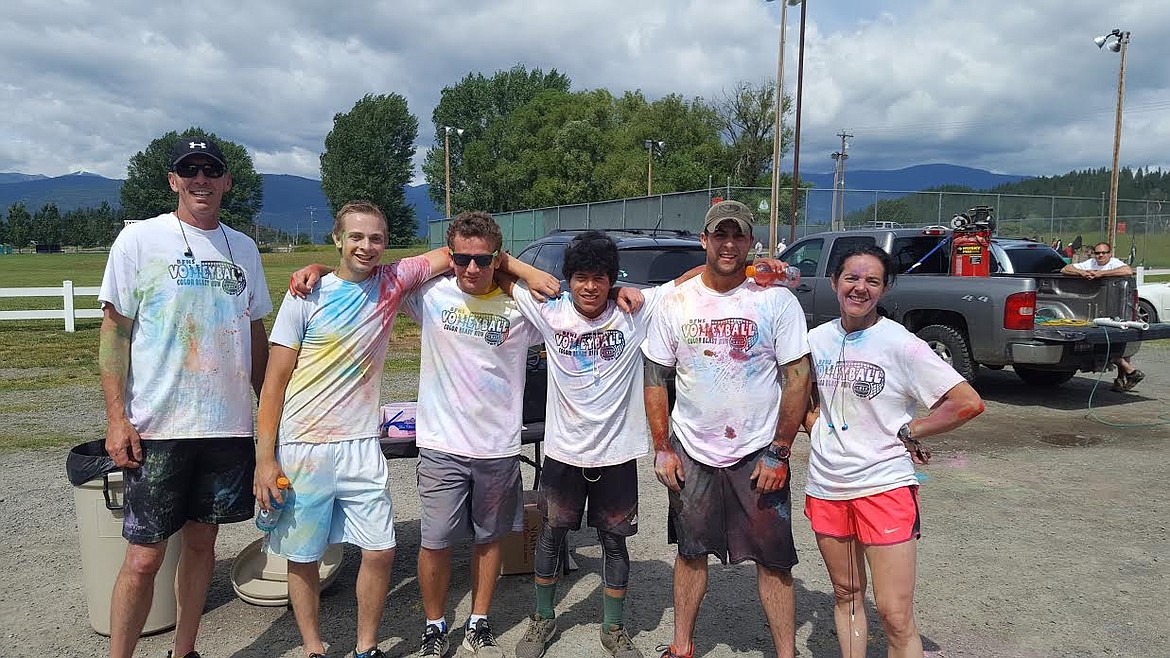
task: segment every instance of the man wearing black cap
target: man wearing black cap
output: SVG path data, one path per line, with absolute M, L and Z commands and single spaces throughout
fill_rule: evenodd
M 645 342 L 645 405 L 655 452 L 655 475 L 669 490 L 668 538 L 678 546 L 674 575 L 674 635 L 662 658 L 688 658 L 693 655 L 695 619 L 706 591 L 708 555 L 716 555 L 723 563 L 756 562 L 760 598 L 779 657 L 794 656 L 794 603 L 791 570 L 797 561 L 791 530 L 791 506 L 788 464 L 790 447 L 804 417 L 811 389 L 805 318 L 799 303 L 788 289 L 780 286 L 760 287 L 746 277 L 745 265 L 752 242 L 753 217 L 748 207 L 736 201 L 721 201 L 707 211 L 701 240 L 708 256 L 703 274 L 680 285 L 662 301 Z M 666 382 L 671 371 L 676 371 L 676 403 L 671 413 L 668 408 Z
M 219 145 L 205 135 L 183 135 L 172 146 L 168 182 L 178 197 L 177 210 L 125 227 L 112 245 L 99 296 L 104 312 L 99 341 L 99 365 L 107 412 L 106 450 L 117 465 L 125 468 L 125 515 L 122 535 L 130 542 L 112 594 L 110 657 L 131 657 L 151 606 L 155 577 L 164 560 L 169 537 L 182 529 L 182 553 L 175 585 L 178 609 L 173 656 L 198 658 L 194 645 L 212 573 L 218 524 L 248 520 L 253 515 L 252 474 L 254 469 L 253 406 L 249 385 L 259 394 L 267 361 L 267 339 L 262 319 L 272 309 L 255 242 L 220 222 L 219 215 L 223 196 L 233 183 Z

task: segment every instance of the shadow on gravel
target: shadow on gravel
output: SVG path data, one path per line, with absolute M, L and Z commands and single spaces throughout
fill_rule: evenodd
M 1010 369 L 995 371 L 981 369 L 973 386 L 985 401 L 1017 406 L 1037 406 L 1050 409 L 1070 411 L 1088 408 L 1090 394 L 1094 395 L 1091 402 L 1094 408 L 1106 408 L 1150 401 L 1156 399 L 1145 396 L 1139 388 L 1125 393 L 1111 391 L 1113 377 L 1107 372 L 1097 384 L 1097 373 L 1084 373 L 1059 386 L 1050 387 L 1029 385 L 1020 380 Z

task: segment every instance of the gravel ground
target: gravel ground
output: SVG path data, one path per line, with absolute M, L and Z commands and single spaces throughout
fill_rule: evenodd
M 1167 556 L 1167 463 L 1170 459 L 1168 426 L 1122 428 L 1086 419 L 1086 404 L 1096 378 L 1084 375 L 1055 390 L 1024 386 L 1009 370 L 983 371 L 975 385 L 988 403 L 987 413 L 957 433 L 930 441 L 936 455 L 923 486 L 924 534 L 920 549 L 917 609 L 928 656 L 1170 656 L 1170 627 L 1156 593 L 1170 590 Z M 10 565 L 0 589 L 0 657 L 105 655 L 106 640 L 89 629 L 71 489 L 63 474 L 64 450 L 0 451 L 0 475 L 8 484 L 0 493 L 0 550 Z M 249 523 L 224 527 L 199 645 L 204 657 L 302 656 L 291 609 L 251 607 L 234 596 L 228 576 L 232 558 L 258 535 Z M 671 572 L 674 551 L 665 544 L 665 495 L 646 460 L 641 471 L 642 531 L 629 542 L 633 564 L 628 620 L 636 644 L 648 658 L 672 633 Z M 709 592 L 699 617 L 696 656 L 772 655 L 770 640 L 756 597 L 752 566 L 712 566 Z M 413 654 L 423 619 L 413 567 L 420 533 L 412 460 L 394 460 L 391 465 L 400 556 L 379 638 L 389 656 Z M 604 656 L 596 639 L 600 612 L 599 548 L 591 532 L 570 535 L 579 568 L 561 584 L 558 622 L 564 630 L 548 656 Z M 794 530 L 802 562 L 795 570 L 798 655 L 825 658 L 837 655 L 829 582 L 806 521 L 797 513 Z M 1092 400 L 1097 414 L 1111 423 L 1155 423 L 1166 410 L 1170 346 L 1155 344 L 1138 355 L 1148 379 L 1131 395 L 1110 392 L 1105 379 Z M 357 553 L 351 547 L 337 582 L 323 595 L 323 629 L 336 657 L 353 647 Z M 492 616 L 508 654 L 523 633 L 523 621 L 533 604 L 529 576 L 503 577 Z M 92 391 L 57 391 L 69 419 L 55 431 L 95 439 L 103 429 L 101 398 Z M 469 611 L 468 546 L 456 550 L 448 619 L 464 619 Z M 142 639 L 138 655 L 164 657 L 173 637 L 166 632 Z M 398 375 L 386 380 L 387 399 L 413 398 L 413 377 Z M 808 439 L 799 435 L 794 463 L 796 491 L 801 491 Z M 870 656 L 884 656 L 886 647 L 871 606 Z M 50 420 L 39 417 L 5 423 L 16 437 L 24 426 L 42 433 Z M 16 396 L 5 393 L 0 403 L 17 404 Z

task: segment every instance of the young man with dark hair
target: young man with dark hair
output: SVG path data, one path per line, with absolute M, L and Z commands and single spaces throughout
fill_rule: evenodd
M 784 287 L 761 287 L 746 278 L 745 264 L 752 241 L 753 216 L 747 206 L 736 201 L 721 201 L 707 211 L 701 240 L 708 257 L 701 276 L 678 286 L 661 302 L 646 343 L 645 405 L 654 445 L 656 477 L 669 489 L 668 537 L 678 547 L 674 575 L 674 637 L 662 654 L 664 658 L 688 658 L 694 654 L 694 624 L 707 587 L 709 554 L 731 564 L 749 560 L 756 562 L 759 596 L 779 657 L 794 656 L 794 600 L 791 570 L 798 562 L 791 532 L 791 503 L 788 464 L 790 447 L 810 401 L 811 372 L 804 314 L 792 293 Z M 677 372 L 675 407 L 668 409 L 666 381 L 671 371 Z
M 639 347 L 646 337 L 650 319 L 661 300 L 674 289 L 676 281 L 645 291 L 645 304 L 632 313 L 623 312 L 611 298 L 619 273 L 618 249 L 612 239 L 599 231 L 589 231 L 576 236 L 565 249 L 563 274 L 571 292 L 539 305 L 522 288 L 514 293 L 520 312 L 541 331 L 548 352 L 548 388 L 540 505 L 544 520 L 536 548 L 535 581 L 536 608 L 525 635 L 516 648 L 517 658 L 541 658 L 556 632 L 554 599 L 567 532 L 579 529 L 588 503 L 587 523 L 596 529 L 603 552 L 603 617 L 599 638 L 606 651 L 617 658 L 641 658 L 625 627 L 623 611 L 630 568 L 626 539 L 637 532 L 638 498 L 637 459 L 648 453 L 648 435 L 642 391 L 642 361 Z M 701 269 L 697 267 L 677 281 L 695 276 Z
M 260 392 L 267 356 L 267 342 L 262 318 L 271 311 L 271 303 L 255 242 L 220 222 L 222 199 L 233 187 L 228 164 L 218 144 L 207 135 L 191 134 L 177 138 L 171 149 L 167 179 L 178 200 L 176 210 L 124 228 L 111 248 L 99 296 L 104 313 L 99 338 L 99 366 L 107 413 L 106 450 L 117 466 L 125 468 L 126 504 L 123 533 L 129 544 L 111 596 L 110 658 L 131 657 L 150 610 L 155 579 L 164 559 L 169 537 L 182 530 L 182 554 L 175 582 L 178 610 L 173 656 L 199 658 L 194 646 L 215 562 L 214 548 L 219 524 L 250 520 L 254 506 L 250 484 L 253 468 L 253 405 L 249 387 Z

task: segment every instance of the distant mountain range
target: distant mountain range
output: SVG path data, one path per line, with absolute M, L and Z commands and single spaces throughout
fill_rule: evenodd
M 87 171 L 56 177 L 19 173 L 0 173 L 0 211 L 5 211 L 14 203 L 23 201 L 32 213 L 48 202 L 55 202 L 61 211 L 98 206 L 104 201 L 117 208 L 120 204 L 119 195 L 122 179 L 109 179 Z M 310 232 L 310 207 L 318 238 L 329 231 L 331 222 L 328 204 L 319 180 L 284 174 L 263 174 L 264 202 L 257 220 L 263 225 L 290 232 Z M 945 185 L 963 186 L 976 190 L 985 190 L 1004 184 L 1017 182 L 1031 177 L 991 173 L 984 170 L 945 164 L 927 164 L 892 170 L 846 170 L 846 184 L 852 195 L 854 190 L 918 191 Z M 430 201 L 427 185 L 406 186 L 405 201 L 414 207 L 420 236 L 426 236 L 427 220 L 444 217 L 444 211 Z M 833 177 L 831 173 L 804 173 L 801 178 L 825 193 L 812 195 L 810 204 L 830 206 Z

